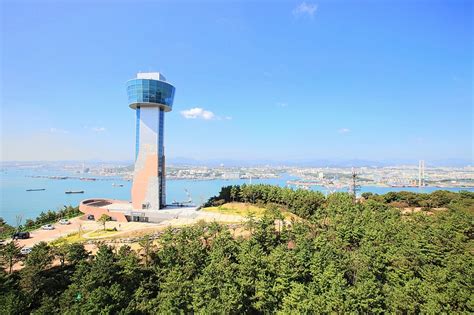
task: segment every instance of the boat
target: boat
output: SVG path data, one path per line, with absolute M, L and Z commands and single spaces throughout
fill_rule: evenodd
M 79 178 L 79 180 L 84 181 L 95 181 L 98 179 L 94 178 L 88 178 L 83 177 Z
M 63 180 L 69 179 L 69 177 L 65 176 L 48 176 L 50 177 L 46 177 L 50 179 Z
M 80 191 L 66 191 L 65 194 L 82 194 L 85 192 L 82 190 Z
M 39 188 L 41 189 L 26 189 L 27 192 L 34 191 L 44 191 L 47 189 L 43 188 Z
M 123 187 L 124 185 L 123 184 L 119 184 L 113 183 L 112 186 L 117 187 Z

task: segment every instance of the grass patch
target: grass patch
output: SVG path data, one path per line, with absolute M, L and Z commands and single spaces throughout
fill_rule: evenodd
M 65 244 L 77 243 L 81 242 L 85 240 L 82 236 L 80 236 L 79 232 L 75 232 L 73 233 L 66 235 L 68 236 L 61 237 L 51 242 L 50 241 L 50 245 L 55 246 L 59 246 Z
M 91 237 L 96 237 L 111 236 L 117 233 L 118 231 L 115 229 L 107 229 L 105 230 L 101 229 L 103 230 L 98 230 L 91 232 L 86 236 Z
M 233 215 L 244 216 L 248 216 L 251 211 L 257 217 L 263 217 L 267 209 L 253 204 L 236 202 L 232 202 L 230 203 L 226 203 L 220 206 L 214 207 L 207 207 L 200 210 L 202 211 L 213 212 L 215 213 Z M 282 213 L 285 219 L 289 220 L 294 217 L 297 218 L 297 216 L 287 211 L 282 210 Z

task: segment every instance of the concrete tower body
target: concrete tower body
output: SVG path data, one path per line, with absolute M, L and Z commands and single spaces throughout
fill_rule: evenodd
M 163 75 L 159 73 L 138 73 L 136 78 L 127 82 L 127 89 L 129 106 L 136 111 L 136 146 L 135 165 L 131 195 L 133 209 L 140 209 L 157 210 L 166 206 L 165 177 L 164 131 L 164 113 L 172 110 L 175 89 L 173 85 L 167 83 Z

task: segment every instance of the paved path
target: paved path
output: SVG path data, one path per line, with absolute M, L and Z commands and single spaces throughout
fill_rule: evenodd
M 22 239 L 18 240 L 19 246 L 31 247 L 36 244 L 42 241 L 49 242 L 61 237 L 66 236 L 71 233 L 78 232 L 81 225 L 82 225 L 83 230 L 86 226 L 85 221 L 81 220 L 79 218 L 75 218 L 68 220 L 72 223 L 68 225 L 62 225 L 58 223 L 52 225 L 56 228 L 53 230 L 44 230 L 40 229 L 30 232 L 30 239 Z M 91 222 L 86 225 L 89 226 Z

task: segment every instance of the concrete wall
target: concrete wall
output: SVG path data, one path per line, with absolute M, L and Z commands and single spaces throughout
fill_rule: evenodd
M 114 212 L 107 210 L 109 209 L 102 208 L 86 205 L 81 203 L 79 206 L 79 210 L 85 214 L 85 215 L 89 215 L 90 214 L 94 215 L 94 219 L 97 221 L 103 214 L 105 214 L 111 217 L 113 221 L 123 222 L 127 222 L 127 220 L 124 214 L 119 212 Z

